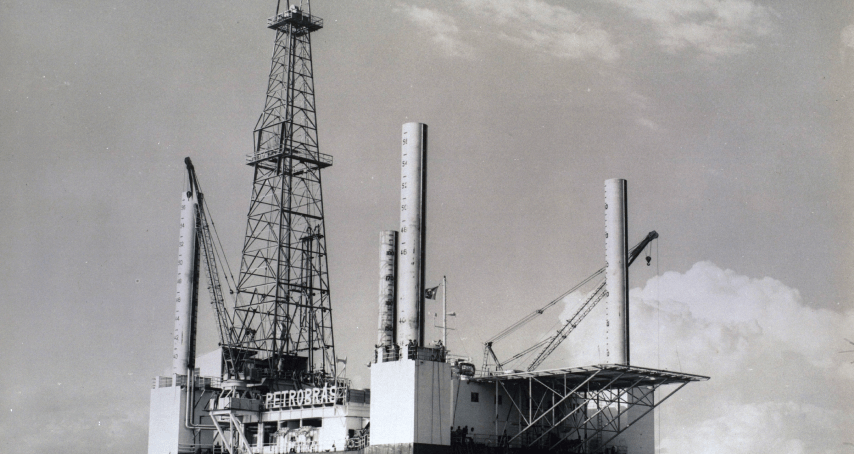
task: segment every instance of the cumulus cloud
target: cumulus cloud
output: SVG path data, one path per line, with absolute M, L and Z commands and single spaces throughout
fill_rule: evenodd
M 771 33 L 773 26 L 771 9 L 748 0 L 608 0 L 627 9 L 637 17 L 652 23 L 657 33 L 659 44 L 668 51 L 674 53 L 679 51 L 692 49 L 708 56 L 715 57 L 741 54 L 753 48 L 757 39 Z
M 407 18 L 424 31 L 431 35 L 431 40 L 447 53 L 449 56 L 460 57 L 470 57 L 473 52 L 472 47 L 463 40 L 460 35 L 460 29 L 456 23 L 454 17 L 439 11 L 432 9 L 420 7 L 413 5 L 402 5 L 401 9 Z
M 813 308 L 803 302 L 798 291 L 773 278 L 751 278 L 706 262 L 700 262 L 684 273 L 668 272 L 631 291 L 631 352 L 633 364 L 711 376 L 711 381 L 691 384 L 663 405 L 664 414 L 660 445 L 662 453 L 750 453 L 851 452 L 845 442 L 854 442 L 847 431 L 854 423 L 849 407 L 854 398 L 854 365 L 850 364 L 852 358 L 838 353 L 849 345 L 843 338 L 854 336 L 854 310 L 840 312 Z M 566 342 L 564 353 L 570 357 L 569 364 L 591 364 L 603 362 L 604 308 L 602 304 L 593 311 Z M 568 318 L 577 306 L 580 296 L 575 294 L 569 301 L 560 319 Z

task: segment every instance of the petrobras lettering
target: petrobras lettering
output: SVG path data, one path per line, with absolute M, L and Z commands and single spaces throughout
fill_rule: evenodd
M 337 386 L 324 385 L 322 388 L 318 387 L 295 390 L 272 392 L 266 394 L 265 399 L 265 409 L 282 409 L 334 405 L 340 398 L 344 397 L 345 389 Z

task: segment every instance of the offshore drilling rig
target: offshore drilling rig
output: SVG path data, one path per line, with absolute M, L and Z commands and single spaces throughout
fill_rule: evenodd
M 379 314 L 375 356 L 371 366 L 371 390 L 355 390 L 336 365 L 320 171 L 332 165 L 332 157 L 319 151 L 310 35 L 324 27 L 321 19 L 312 13 L 308 0 L 279 3 L 267 26 L 276 32 L 265 106 L 253 133 L 253 148 L 245 161 L 253 170 L 253 186 L 238 279 L 222 268 L 223 254 L 192 162 L 186 158 L 187 186 L 182 194 L 172 375 L 155 378 L 151 392 L 148 454 L 204 453 L 277 453 L 358 450 L 374 453 L 490 452 L 496 449 L 524 452 L 597 452 L 654 453 L 654 421 L 651 410 L 686 385 L 709 377 L 632 366 L 629 361 L 628 267 L 658 234 L 652 231 L 635 247 L 628 249 L 625 179 L 606 181 L 606 265 L 581 284 L 599 280 L 570 320 L 555 334 L 507 360 L 499 360 L 493 344 L 560 301 L 577 286 L 484 343 L 484 362 L 479 372 L 470 361 L 453 360 L 443 341 L 429 345 L 424 341 L 426 232 L 427 124 L 405 123 L 401 137 L 400 230 L 380 232 Z M 603 299 L 607 308 L 606 364 L 538 371 L 540 364 Z M 221 348 L 197 357 L 195 342 L 200 287 L 207 286 Z M 507 365 L 533 351 L 538 354 L 525 370 L 507 369 Z M 665 393 L 665 385 L 679 385 Z
M 310 34 L 324 27 L 321 19 L 312 14 L 308 0 L 295 4 L 280 4 L 266 25 L 276 33 L 265 106 L 253 132 L 253 149 L 245 161 L 253 170 L 253 184 L 239 276 L 234 285 L 234 299 L 225 301 L 216 257 L 221 257 L 206 215 L 204 201 L 192 163 L 187 159 L 189 189 L 183 194 L 172 377 L 158 377 L 152 395 L 149 452 L 189 452 L 206 449 L 232 453 L 252 451 L 255 439 L 267 442 L 278 438 L 290 448 L 303 450 L 332 449 L 335 440 L 343 441 L 362 427 L 368 413 L 364 393 L 349 389 L 349 383 L 336 374 L 320 171 L 332 165 L 332 157 L 319 151 L 318 143 Z M 219 332 L 220 349 L 195 361 L 195 322 L 198 308 L 199 262 L 206 266 L 211 300 Z

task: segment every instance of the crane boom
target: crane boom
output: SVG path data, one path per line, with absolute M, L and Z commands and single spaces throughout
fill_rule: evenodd
M 603 290 L 606 282 L 604 280 L 589 296 L 582 305 L 555 335 L 550 338 L 548 344 L 540 352 L 531 364 L 528 366 L 527 371 L 535 370 L 560 344 L 578 325 L 595 306 L 606 294 Z
M 527 371 L 531 371 L 539 367 L 542 363 L 569 335 L 595 306 L 600 301 L 608 294 L 604 289 L 606 282 L 603 281 L 590 295 L 581 306 L 554 336 L 550 338 L 548 345 L 539 353 L 532 363 L 528 366 Z M 658 237 L 657 232 L 653 230 L 640 242 L 632 248 L 628 255 L 627 266 L 631 265 L 649 243 Z
M 518 321 L 503 330 L 488 340 L 484 344 L 484 356 L 482 366 L 483 371 L 488 370 L 490 359 L 493 359 L 495 363 L 495 370 L 502 370 L 503 365 L 510 361 L 500 362 L 492 349 L 493 343 L 511 334 L 519 329 L 529 322 L 541 315 L 549 308 L 561 301 L 565 297 L 600 275 L 604 273 L 606 268 L 603 267 L 570 289 L 540 308 L 530 313 Z M 535 347 L 530 348 L 524 352 L 527 352 L 532 350 L 541 344 L 538 343 Z M 514 356 L 514 359 L 518 358 Z
M 503 366 L 543 346 L 543 348 L 527 369 L 529 371 L 533 370 L 540 365 L 575 328 L 605 295 L 604 288 L 605 282 L 600 283 L 575 313 L 561 328 L 555 335 L 540 341 L 503 362 L 499 361 L 492 347 L 495 342 L 509 335 L 543 313 L 547 309 L 562 301 L 565 297 L 604 273 L 607 268 L 603 267 L 561 295 L 540 308 L 527 315 L 489 339 L 484 344 L 484 359 L 482 367 L 483 372 L 488 370 L 490 360 L 494 361 L 496 371 L 502 370 Z M 648 233 L 646 237 L 632 248 L 627 255 L 627 266 L 631 265 L 651 241 L 659 237 L 657 232 L 653 230 Z
M 627 266 L 630 266 L 648 244 L 659 237 L 658 233 L 654 230 L 649 232 L 647 236 L 639 243 L 632 248 L 628 255 Z
M 554 299 L 542 307 L 532 312 L 510 326 L 506 328 L 488 340 L 487 342 L 494 342 L 503 338 L 514 332 L 538 316 L 543 314 L 546 310 L 559 302 L 565 297 L 598 276 L 604 273 L 606 268 L 603 267 L 558 297 Z
M 506 360 L 502 361 L 498 361 L 496 356 L 496 370 L 502 370 L 504 364 L 509 364 L 516 360 L 525 356 L 531 352 L 536 350 L 542 347 L 552 339 L 550 338 L 546 338 L 511 357 Z
M 234 328 L 234 322 L 226 308 L 225 302 L 221 286 L 219 270 L 216 259 L 217 255 L 209 223 L 207 218 L 204 201 L 204 196 L 200 189 L 194 167 L 189 157 L 185 157 L 185 163 L 187 168 L 190 190 L 196 192 L 198 201 L 197 216 L 198 227 L 197 234 L 197 241 L 200 247 L 200 255 L 205 266 L 208 279 L 208 287 L 212 309 L 213 308 L 219 334 L 219 342 L 223 350 L 223 359 L 229 372 L 234 371 L 238 364 L 242 362 L 241 352 L 231 347 L 237 344 L 239 334 Z

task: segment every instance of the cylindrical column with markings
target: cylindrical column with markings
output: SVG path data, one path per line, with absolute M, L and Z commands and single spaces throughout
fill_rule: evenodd
M 405 123 L 402 129 L 402 136 L 400 225 L 397 270 L 398 285 L 397 324 L 397 341 L 399 345 L 404 346 L 411 344 L 423 345 L 423 331 L 422 327 L 424 296 L 425 227 L 424 218 L 425 211 L 427 140 L 427 125 L 422 123 Z
M 628 301 L 628 273 L 627 212 L 627 182 L 623 179 L 610 179 L 605 181 L 606 276 L 607 308 L 606 327 L 607 331 L 606 348 L 606 363 L 629 365 L 629 324 Z
M 379 269 L 379 312 L 377 345 L 383 347 L 392 345 L 395 341 L 394 335 L 395 321 L 395 296 L 397 241 L 397 231 L 389 230 L 380 232 Z
M 173 374 L 184 375 L 188 374 L 188 368 L 192 361 L 193 347 L 192 330 L 194 283 L 194 274 L 196 242 L 197 235 L 196 228 L 197 203 L 195 193 L 188 191 L 183 194 L 181 205 L 181 216 L 179 240 L 179 251 L 177 275 L 177 283 L 175 303 L 175 323 L 173 341 Z

